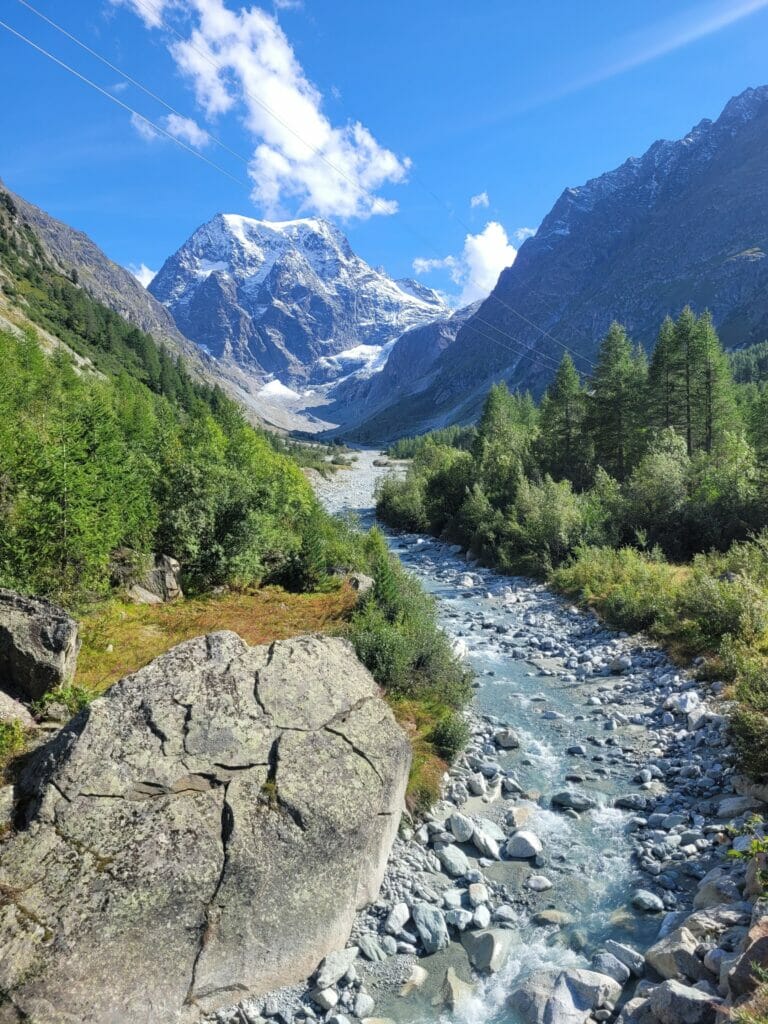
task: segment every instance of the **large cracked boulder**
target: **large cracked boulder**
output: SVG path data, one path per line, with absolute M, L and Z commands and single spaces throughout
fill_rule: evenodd
M 43 599 L 23 596 L 12 590 L 0 589 L 0 689 L 16 694 L 23 699 L 36 700 L 74 675 L 80 645 L 77 623 L 59 607 Z
M 26 765 L 18 785 L 23 828 L 0 849 L 0 1022 L 116 1024 L 131 1020 L 173 1022 L 195 1020 L 202 1013 L 307 977 L 323 957 L 346 944 L 356 908 L 376 897 L 399 821 L 410 760 L 409 744 L 350 645 L 340 639 L 305 637 L 252 648 L 231 632 L 189 640 L 121 682 L 79 715 Z

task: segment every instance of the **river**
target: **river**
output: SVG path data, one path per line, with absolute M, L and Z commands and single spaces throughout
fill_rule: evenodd
M 437 600 L 441 625 L 463 652 L 475 675 L 474 711 L 515 729 L 520 739 L 520 749 L 493 753 L 504 769 L 511 768 L 525 793 L 514 805 L 544 845 L 544 864 L 534 870 L 553 883 L 550 890 L 534 894 L 534 906 L 520 911 L 512 929 L 515 941 L 503 969 L 478 986 L 475 997 L 461 1009 L 460 1019 L 478 1024 L 482 1021 L 515 1021 L 504 1002 L 516 979 L 541 966 L 585 966 L 608 937 L 644 949 L 658 933 L 660 918 L 643 915 L 632 907 L 633 891 L 650 886 L 637 864 L 630 812 L 612 807 L 617 794 L 637 792 L 636 776 L 640 768 L 661 752 L 646 719 L 650 681 L 666 668 L 662 652 L 602 627 L 593 615 L 577 611 L 542 585 L 475 566 L 430 537 L 389 534 L 390 548 Z M 356 514 L 365 526 L 373 522 L 373 492 L 377 478 L 389 470 L 372 466 L 379 453 L 360 451 L 355 467 L 317 485 L 319 496 L 331 512 Z M 437 991 L 433 983 L 408 999 L 392 998 L 377 1005 L 377 1015 L 409 1022 L 443 1019 L 443 1012 L 431 1005 Z M 528 862 L 502 860 L 486 868 L 486 876 L 521 891 L 533 870 Z M 551 810 L 550 795 L 565 790 L 585 792 L 598 806 L 572 817 Z M 461 947 L 454 943 L 449 950 L 420 961 L 439 982 L 447 964 L 465 960 Z M 563 913 L 566 927 L 543 927 L 533 922 L 533 914 L 549 907 Z M 624 675 L 610 673 L 604 665 L 621 653 L 631 652 L 632 672 Z M 472 811 L 492 817 L 491 808 L 476 799 Z M 670 891 L 665 907 L 675 910 L 676 898 Z M 497 800 L 497 816 L 504 813 L 506 801 Z M 596 662 L 603 666 L 597 673 L 589 671 Z

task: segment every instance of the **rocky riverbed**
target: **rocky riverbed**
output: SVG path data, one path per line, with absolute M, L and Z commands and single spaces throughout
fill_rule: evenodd
M 768 794 L 735 775 L 718 683 L 701 684 L 642 637 L 617 633 L 530 580 L 509 578 L 467 562 L 459 550 L 423 536 L 392 536 L 392 549 L 438 599 L 442 624 L 477 675 L 470 745 L 445 779 L 444 797 L 424 822 L 401 827 L 378 899 L 358 915 L 347 948 L 329 957 L 308 984 L 216 1015 L 221 1024 L 279 1017 L 285 1022 L 319 1019 L 341 1024 L 353 1018 L 427 1021 L 448 1016 L 468 1021 L 562 1024 L 612 1021 L 672 1024 L 711 1024 L 722 1003 L 740 999 L 757 984 L 750 963 L 768 961 L 768 915 L 756 864 L 727 856 L 747 848 L 746 823 Z M 374 480 L 388 468 L 373 465 L 377 453 L 363 452 L 354 468 L 316 486 L 328 508 L 370 520 Z

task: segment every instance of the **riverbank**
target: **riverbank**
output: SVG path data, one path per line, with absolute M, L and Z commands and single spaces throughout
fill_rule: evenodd
M 445 797 L 419 829 L 404 828 L 395 844 L 379 900 L 359 915 L 351 940 L 361 953 L 318 1001 L 311 988 L 287 991 L 239 1010 L 250 1021 L 279 1012 L 290 1020 L 316 1015 L 327 1016 L 389 1017 L 401 1021 L 433 1020 L 447 1011 L 464 1020 L 526 1021 L 553 995 L 547 989 L 564 970 L 583 987 L 585 970 L 601 974 L 600 1005 L 584 1005 L 582 1019 L 608 1020 L 611 1007 L 662 977 L 643 958 L 661 930 L 674 931 L 693 906 L 710 914 L 685 962 L 688 981 L 700 986 L 713 1008 L 728 980 L 712 968 L 742 955 L 753 912 L 760 928 L 763 912 L 748 888 L 746 865 L 726 857 L 730 848 L 743 849 L 749 841 L 731 836 L 760 805 L 733 773 L 725 721 L 709 697 L 718 694 L 716 683 L 706 690 L 647 640 L 606 629 L 594 615 L 578 611 L 540 585 L 467 564 L 457 551 L 429 538 L 411 535 L 392 538 L 392 548 L 438 600 L 441 622 L 476 673 L 471 744 L 446 778 Z M 366 451 L 353 469 L 317 485 L 321 499 L 331 511 L 352 511 L 370 521 L 373 485 L 382 471 Z M 509 1007 L 511 992 L 538 992 Z M 220 1015 L 221 1022 L 244 1018 Z

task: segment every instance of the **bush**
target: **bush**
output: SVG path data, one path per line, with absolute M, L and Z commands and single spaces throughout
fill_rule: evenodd
M 379 481 L 376 491 L 376 513 L 383 521 L 396 528 L 418 532 L 426 531 L 429 526 L 424 504 L 424 484 L 416 475 L 409 473 L 405 479 L 399 479 L 393 475 L 386 476 Z
M 582 546 L 578 549 L 571 562 L 554 571 L 550 578 L 557 588 L 582 600 L 594 607 L 610 621 L 619 627 L 631 630 L 665 627 L 674 617 L 677 588 L 677 574 L 675 568 L 666 563 L 658 552 L 644 553 L 628 547 L 618 549 Z
M 466 746 L 470 737 L 470 730 L 467 722 L 462 714 L 455 712 L 449 712 L 441 717 L 428 737 L 439 755 L 449 763 L 453 762 Z
M 681 588 L 677 604 L 680 615 L 688 620 L 692 642 L 697 646 L 716 648 L 725 635 L 751 643 L 757 641 L 768 627 L 768 597 L 761 587 L 745 575 L 725 574 L 717 577 L 712 574 L 709 561 L 706 556 L 696 556 L 692 571 Z
M 4 769 L 10 760 L 22 752 L 26 743 L 26 738 L 24 730 L 19 720 L 15 719 L 7 722 L 0 722 L 0 770 Z

